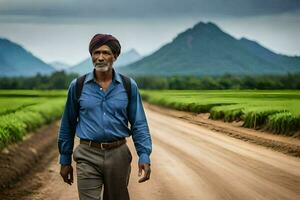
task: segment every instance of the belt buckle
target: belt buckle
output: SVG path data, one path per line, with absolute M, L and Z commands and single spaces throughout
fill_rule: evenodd
M 100 146 L 101 150 L 107 150 L 107 148 L 106 148 L 102 145 L 108 144 L 112 144 L 109 142 L 103 142 L 99 144 L 101 145 Z
M 103 144 L 106 144 L 104 143 L 100 143 L 100 148 L 101 150 L 105 150 L 105 147 L 104 149 Z

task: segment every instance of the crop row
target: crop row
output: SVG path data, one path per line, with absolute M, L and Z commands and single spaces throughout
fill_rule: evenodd
M 40 103 L 24 106 L 20 109 L 17 109 L 13 112 L 6 114 L 0 116 L 0 149 L 4 148 L 9 144 L 22 140 L 23 137 L 27 132 L 32 131 L 39 127 L 43 125 L 51 122 L 56 119 L 60 117 L 63 111 L 65 100 L 64 98 L 54 98 L 43 101 Z
M 299 92 L 283 92 L 265 91 L 261 92 L 254 91 L 242 92 L 228 91 L 227 93 L 223 91 L 172 91 L 142 91 L 142 96 L 145 101 L 162 106 L 179 110 L 197 113 L 210 113 L 210 119 L 220 119 L 227 122 L 238 121 L 243 121 L 243 126 L 250 128 L 267 130 L 277 134 L 291 135 L 300 130 L 300 97 Z

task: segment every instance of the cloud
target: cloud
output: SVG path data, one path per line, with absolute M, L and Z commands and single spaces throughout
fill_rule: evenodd
M 84 0 L 49 0 L 45 1 L 35 0 L 2 0 L 0 3 L 0 16 L 17 16 L 21 16 L 17 19 L 25 21 L 37 17 L 41 17 L 45 19 L 54 20 L 57 18 L 74 18 L 74 20 L 81 18 L 87 18 L 90 20 L 102 18 L 150 18 L 190 16 L 229 16 L 234 17 L 262 15 L 268 15 L 279 14 L 287 12 L 292 12 L 296 10 L 300 10 L 300 0 L 225 0 L 184 0 L 150 0 L 146 1 L 136 0 Z M 4 19 L 9 19 L 8 17 Z
M 87 45 L 93 34 L 101 32 L 115 35 L 122 43 L 123 50 L 134 48 L 143 54 L 148 54 L 169 42 L 179 33 L 191 27 L 200 21 L 211 21 L 216 23 L 227 32 L 237 37 L 245 37 L 258 41 L 265 46 L 277 52 L 293 55 L 300 55 L 299 42 L 298 36 L 300 32 L 299 26 L 300 12 L 300 0 L 180 0 L 103 0 L 0 0 L 0 37 L 4 37 L 21 44 L 46 61 L 62 60 L 75 64 L 88 56 Z

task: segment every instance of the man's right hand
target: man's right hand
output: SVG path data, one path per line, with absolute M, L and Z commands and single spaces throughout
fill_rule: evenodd
M 71 165 L 61 165 L 60 174 L 62 177 L 64 181 L 65 182 L 70 185 L 72 185 L 73 181 L 73 169 Z

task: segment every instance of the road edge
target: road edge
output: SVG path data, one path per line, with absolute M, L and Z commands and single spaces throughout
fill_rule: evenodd
M 33 132 L 27 134 L 25 138 L 21 141 L 15 144 L 10 145 L 4 149 L 0 153 L 0 192 L 7 188 L 13 187 L 13 185 L 23 178 L 24 175 L 31 171 L 31 170 L 47 152 L 49 148 L 53 146 L 57 140 L 57 134 L 53 134 L 55 130 L 58 130 L 59 125 L 59 121 L 57 120 L 40 128 Z
M 237 139 L 250 143 L 262 146 L 287 155 L 295 157 L 300 158 L 300 139 L 283 136 L 273 135 L 275 134 L 260 131 L 252 130 L 246 129 L 248 128 L 234 126 L 229 123 L 222 122 L 222 126 L 219 121 L 209 119 L 205 119 L 199 116 L 198 114 L 184 111 L 180 111 L 148 103 L 149 102 L 143 102 L 145 108 L 149 109 L 153 111 L 173 117 L 204 127 L 208 129 L 219 133 L 224 134 Z M 248 134 L 255 131 L 260 134 Z

